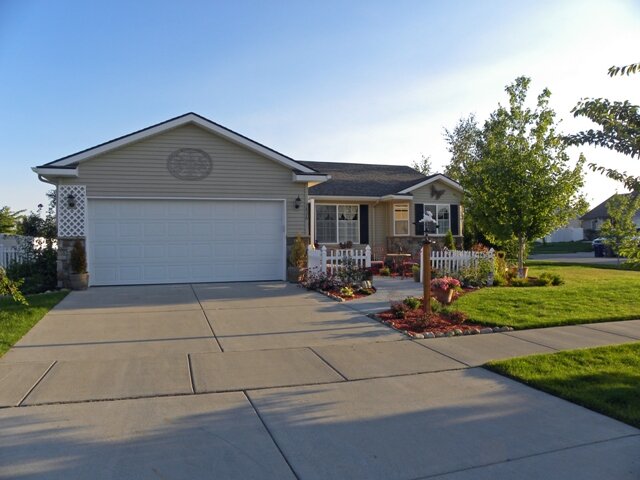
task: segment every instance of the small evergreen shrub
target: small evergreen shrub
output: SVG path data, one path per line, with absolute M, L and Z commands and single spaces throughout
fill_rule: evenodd
M 456 250 L 456 246 L 454 238 L 451 230 L 448 230 L 445 236 L 444 241 L 444 245 L 447 249 L 452 250 Z
M 419 299 L 415 297 L 408 297 L 403 300 L 404 305 L 406 305 L 409 309 L 413 310 L 417 310 L 421 305 L 422 301 Z

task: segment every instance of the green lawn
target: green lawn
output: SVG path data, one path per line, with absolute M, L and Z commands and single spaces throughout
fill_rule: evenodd
M 536 276 L 543 272 L 557 273 L 566 281 L 564 285 L 553 287 L 497 287 L 485 288 L 463 296 L 454 304 L 455 308 L 468 314 L 470 321 L 491 325 L 508 326 L 519 329 L 619 320 L 640 319 L 640 272 L 580 265 L 560 265 L 549 263 L 544 265 L 531 265 L 529 272 L 529 276 Z
M 614 418 L 636 427 L 640 428 L 640 343 L 603 347 L 532 356 L 488 363 L 485 367 L 526 384 Z
M 589 252 L 594 251 L 591 242 L 556 242 L 554 243 L 549 243 L 545 244 L 541 243 L 535 243 L 532 248 L 531 253 L 534 254 L 557 254 L 568 253 Z
M 0 298 L 0 357 L 7 351 L 35 325 L 44 315 L 67 295 L 66 291 L 33 295 L 26 297 L 29 302 L 30 306 L 25 306 L 18 304 L 7 298 Z

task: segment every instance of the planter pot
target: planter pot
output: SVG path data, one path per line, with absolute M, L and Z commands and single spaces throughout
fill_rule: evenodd
M 432 293 L 434 297 L 439 302 L 446 305 L 450 304 L 453 300 L 455 292 L 452 288 L 446 291 L 438 289 L 433 289 Z
M 291 266 L 287 268 L 287 281 L 291 283 L 297 283 L 300 281 L 301 271 L 298 267 L 291 267 Z
M 70 274 L 69 279 L 69 285 L 72 290 L 85 290 L 88 288 L 89 274 L 87 273 L 83 273 L 81 274 Z
M 413 277 L 415 282 L 420 283 L 421 279 L 420 271 L 418 270 L 413 272 Z

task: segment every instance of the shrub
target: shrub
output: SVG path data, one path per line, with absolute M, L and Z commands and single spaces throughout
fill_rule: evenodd
M 344 285 L 351 285 L 359 283 L 365 280 L 367 275 L 366 269 L 358 266 L 356 260 L 350 257 L 344 259 L 341 267 L 338 271 L 337 275 Z
M 465 313 L 461 311 L 456 310 L 454 311 L 447 311 L 443 312 L 444 316 L 452 323 L 457 324 L 461 324 L 465 322 L 468 318 L 468 317 Z
M 321 273 L 308 273 L 307 277 L 303 284 L 307 289 L 314 290 L 331 291 L 336 290 L 342 287 L 343 285 L 340 279 L 334 275 L 329 274 L 320 272 Z
M 557 274 L 548 272 L 544 272 L 540 274 L 539 279 L 545 283 L 545 285 L 551 285 L 556 286 L 564 284 L 564 280 Z
M 27 301 L 23 295 L 20 290 L 23 280 L 13 281 L 8 277 L 4 268 L 0 267 L 0 295 L 7 295 L 11 297 L 16 303 L 20 303 L 24 305 L 28 305 Z
M 530 286 L 530 284 L 527 278 L 519 278 L 515 277 L 511 279 L 510 284 L 513 287 L 525 287 Z
M 306 246 L 300 235 L 297 235 L 293 243 L 290 254 L 289 259 L 291 266 L 301 269 L 305 268 L 307 261 L 307 255 Z
M 416 264 L 413 264 L 412 267 L 412 273 L 416 273 L 420 272 L 421 268 L 420 265 Z
M 47 291 L 52 290 L 57 288 L 57 252 L 49 242 L 34 245 L 32 241 L 26 241 L 21 244 L 22 261 L 18 262 L 14 262 L 6 268 L 6 275 L 14 282 L 23 281 L 21 288 L 22 293 L 27 294 L 41 293 Z
M 450 250 L 456 250 L 456 247 L 454 238 L 451 230 L 448 230 L 445 236 L 444 241 L 444 247 Z
M 386 266 L 381 268 L 380 268 L 379 272 L 380 276 L 386 276 L 386 277 L 390 276 L 391 272 L 390 268 Z
M 415 297 L 408 297 L 403 300 L 404 305 L 406 305 L 409 309 L 413 310 L 417 310 L 421 306 L 422 302 L 421 300 Z
M 345 286 L 345 287 L 340 288 L 340 293 L 342 296 L 349 297 L 353 297 L 355 294 L 353 289 L 349 286 Z
M 75 240 L 70 256 L 70 260 L 69 261 L 72 273 L 78 274 L 82 274 L 87 272 L 87 267 L 86 254 L 84 246 L 80 240 Z
M 401 302 L 392 302 L 391 305 L 391 310 L 395 317 L 399 319 L 404 319 L 406 315 L 406 314 L 409 310 L 408 306 Z

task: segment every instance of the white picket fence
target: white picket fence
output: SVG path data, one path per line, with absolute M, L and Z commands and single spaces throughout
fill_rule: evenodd
M 308 258 L 308 271 L 312 273 L 320 273 L 335 274 L 339 269 L 343 267 L 347 259 L 351 259 L 359 268 L 367 268 L 371 267 L 371 249 L 368 244 L 364 249 L 328 249 L 323 245 L 320 249 L 316 249 L 309 244 L 307 252 Z
M 494 251 L 492 248 L 487 252 L 483 252 L 455 250 L 432 251 L 431 256 L 431 267 L 445 274 L 458 273 L 464 269 L 470 267 L 476 267 L 480 260 L 490 260 L 493 266 Z M 422 267 L 422 251 L 420 257 Z M 422 279 L 422 269 L 420 277 Z
M 21 255 L 19 249 L 15 247 L 6 247 L 0 244 L 0 267 L 7 268 L 11 263 L 21 261 Z

